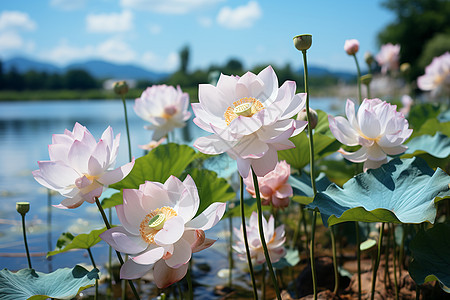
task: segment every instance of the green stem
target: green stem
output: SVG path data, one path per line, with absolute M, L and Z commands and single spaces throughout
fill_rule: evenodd
M 233 230 L 232 219 L 232 215 L 230 215 L 228 219 L 229 219 L 229 251 L 228 255 L 229 261 L 229 274 L 228 283 L 230 288 L 232 288 L 232 279 L 233 261 L 233 251 L 232 247 L 233 243 Z
M 394 276 L 395 294 L 395 299 L 398 300 L 399 298 L 399 289 L 397 277 L 397 261 L 396 263 L 397 257 L 397 250 L 395 236 L 395 227 L 392 223 L 392 227 L 393 245 L 393 260 Z
M 311 229 L 311 236 L 310 257 L 312 277 L 313 286 L 314 300 L 317 300 L 317 278 L 315 264 L 315 256 L 314 252 L 315 244 L 314 246 L 315 236 L 315 231 L 317 215 L 317 211 L 314 210 Z M 312 130 L 312 126 L 307 126 L 308 130 L 309 140 L 310 162 L 310 167 L 311 185 L 315 196 L 317 192 L 315 181 L 315 170 L 314 151 L 314 147 Z M 307 120 L 309 124 L 311 119 L 309 109 L 309 95 L 308 78 L 308 74 L 307 59 L 306 50 L 302 50 L 304 67 L 304 79 L 306 98 L 306 104 Z
M 87 249 L 89 256 L 91 260 L 91 262 L 94 268 L 97 269 L 90 247 L 87 248 Z M 95 291 L 94 300 L 98 299 L 98 279 L 96 279 L 95 284 Z
M 361 74 L 359 64 L 357 59 L 356 54 L 353 54 L 353 58 L 354 57 L 357 69 L 357 78 L 358 92 L 358 96 L 359 104 L 362 103 L 361 83 Z
M 307 227 L 307 223 L 305 215 L 306 215 L 305 207 L 302 203 L 300 206 L 301 210 L 301 217 L 303 225 L 303 229 L 305 237 L 305 247 L 306 257 L 309 258 L 308 246 L 309 244 L 309 239 Z
M 108 287 L 107 296 L 109 300 L 111 298 L 112 286 L 113 271 L 112 270 L 112 247 L 108 245 L 108 256 L 109 274 Z M 110 223 L 112 219 L 112 209 L 110 208 L 108 208 L 108 216 Z
M 128 145 L 129 160 L 131 163 L 132 159 L 131 144 L 130 140 L 129 127 L 127 113 L 127 109 L 126 104 L 125 95 L 122 95 L 122 100 L 124 109 L 125 121 L 127 135 Z
M 366 84 L 367 94 L 367 98 L 370 99 L 371 99 L 371 97 L 370 84 Z
M 358 299 L 361 300 L 361 259 L 360 257 L 361 253 L 360 246 L 361 242 L 360 241 L 360 231 L 359 222 L 357 221 L 355 222 L 356 236 L 356 243 L 357 247 L 356 252 L 357 256 L 357 260 L 358 280 Z
M 265 280 L 266 274 L 266 266 L 264 263 L 262 266 L 262 273 L 261 277 L 262 285 L 261 287 L 262 291 L 262 299 L 265 300 L 266 298 L 266 284 Z
M 98 208 L 100 212 L 106 227 L 108 228 L 106 229 L 111 229 L 111 226 L 102 207 L 98 198 L 99 197 L 95 197 L 95 201 Z M 130 286 L 135 297 L 135 299 L 137 299 L 139 300 L 140 298 L 132 281 L 133 280 L 127 280 Z M 121 265 L 121 267 L 124 263 L 123 259 L 120 253 L 116 250 L 116 254 Z
M 299 217 L 298 222 L 294 232 L 293 237 L 291 241 L 290 248 L 290 250 L 294 249 L 294 248 L 296 245 L 298 238 L 300 230 L 301 224 L 301 218 L 302 214 L 301 210 L 302 210 L 301 206 L 299 204 Z
M 243 179 L 240 175 L 240 203 L 241 213 L 242 231 L 244 240 L 244 244 L 246 249 L 247 260 L 251 277 L 253 290 L 253 295 L 255 300 L 259 299 L 258 298 L 257 289 L 254 272 L 252 264 L 251 255 L 249 248 L 248 240 L 247 235 L 247 230 L 245 220 L 244 194 L 244 186 Z
M 47 225 L 48 229 L 47 234 L 47 238 L 48 248 L 50 252 L 52 249 L 52 211 L 51 198 L 52 198 L 50 189 L 47 189 Z M 46 259 L 48 260 L 49 272 L 52 272 L 52 256 L 51 256 Z
M 259 234 L 265 257 L 269 272 L 278 300 L 282 300 L 279 288 L 278 283 L 272 266 L 269 254 L 264 235 L 262 219 L 262 208 L 259 188 L 258 179 L 252 167 L 252 174 L 255 190 L 257 207 L 258 219 Z
M 26 234 L 25 216 L 25 214 L 21 214 L 22 218 L 22 223 L 23 235 L 26 252 L 27 256 L 28 264 L 29 269 L 32 269 L 31 260 L 31 259 L 28 246 Z
M 333 263 L 334 269 L 335 282 L 334 287 L 333 293 L 336 294 L 338 293 L 339 283 L 339 277 L 337 260 L 336 249 L 336 243 L 334 230 L 334 226 L 330 226 L 330 230 L 332 246 Z
M 379 264 L 380 260 L 381 252 L 382 241 L 384 228 L 384 224 L 383 222 L 380 229 L 378 245 L 378 250 L 376 259 L 374 263 L 373 270 L 372 279 L 372 283 L 371 300 L 374 300 L 375 293 L 375 289 L 377 274 Z
M 192 260 L 190 260 L 187 272 L 186 279 L 188 284 L 189 298 L 191 300 L 193 300 L 194 296 L 193 290 L 192 279 L 191 273 L 192 271 Z

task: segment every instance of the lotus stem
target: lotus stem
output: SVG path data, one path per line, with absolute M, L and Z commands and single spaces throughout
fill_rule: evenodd
M 338 293 L 339 283 L 339 277 L 337 260 L 336 249 L 336 243 L 334 230 L 334 226 L 330 226 L 330 232 L 332 245 L 333 265 L 334 269 L 335 281 L 333 293 L 336 294 Z
M 106 229 L 111 229 L 111 226 L 102 207 L 98 197 L 95 197 L 95 201 L 98 208 L 100 212 L 106 227 L 108 228 Z M 139 300 L 140 298 L 134 285 L 132 281 L 133 280 L 127 280 L 130 286 L 135 297 L 135 299 L 137 299 Z M 121 267 L 124 263 L 123 259 L 120 253 L 116 250 L 115 252 L 116 252 L 118 259 L 121 265 Z
M 264 235 L 262 219 L 262 209 L 261 200 L 258 182 L 257 177 L 252 167 L 253 184 L 254 183 L 256 198 L 258 218 L 258 223 L 260 238 L 264 253 L 269 272 L 278 300 L 282 300 L 279 288 L 278 283 L 272 266 L 265 239 Z
M 232 219 L 232 215 L 230 215 L 228 219 L 229 221 L 229 232 L 230 236 L 229 237 L 229 251 L 228 255 L 229 261 L 229 272 L 228 283 L 230 288 L 232 288 L 232 279 L 233 261 L 233 251 L 232 247 L 233 243 L 233 230 Z
M 361 83 L 361 74 L 359 64 L 357 59 L 356 54 L 353 54 L 353 55 L 355 62 L 357 70 L 357 78 L 358 94 L 358 98 L 359 104 L 362 103 Z
M 92 252 L 89 246 L 87 249 L 89 256 L 91 260 L 91 262 L 94 268 L 97 269 Z M 94 300 L 98 299 L 98 279 L 96 279 L 95 284 L 95 291 Z
M 52 209 L 51 200 L 52 196 L 51 195 L 51 190 L 47 188 L 47 228 L 48 226 L 47 235 L 47 242 L 49 251 L 53 250 L 52 249 L 52 216 L 51 207 Z M 52 265 L 51 260 L 52 262 L 52 256 L 48 257 L 47 257 L 49 272 L 50 274 L 52 271 Z
M 393 246 L 393 260 L 394 276 L 395 294 L 395 299 L 398 300 L 399 298 L 399 289 L 397 277 L 397 263 L 396 261 L 398 257 L 397 255 L 397 251 L 395 235 L 395 227 L 392 223 L 392 228 Z
M 315 244 L 314 246 L 315 238 L 315 231 L 317 215 L 317 211 L 314 209 L 311 228 L 310 260 L 311 264 L 312 279 L 313 287 L 314 300 L 317 300 L 317 278 L 315 264 L 315 256 L 314 252 Z M 317 192 L 315 180 L 315 172 L 314 149 L 313 136 L 312 131 L 312 127 L 308 126 L 309 145 L 310 157 L 310 167 L 311 185 L 315 196 Z M 309 108 L 309 95 L 308 78 L 307 55 L 307 51 L 302 49 L 304 68 L 304 81 L 306 97 L 306 104 L 307 120 L 309 124 L 311 118 Z
M 254 272 L 252 264 L 251 256 L 249 248 L 247 234 L 247 230 L 245 220 L 244 194 L 244 184 L 243 179 L 240 175 L 240 203 L 241 213 L 242 231 L 246 250 L 247 260 L 251 277 L 252 282 L 253 294 L 255 300 L 259 299 L 258 298 L 257 288 L 255 278 Z
M 22 224 L 23 236 L 26 252 L 28 263 L 29 270 L 30 269 L 32 269 L 31 259 L 28 246 L 26 234 L 25 216 L 25 214 L 21 214 L 22 218 Z
M 383 222 L 380 228 L 379 239 L 378 244 L 378 248 L 376 260 L 375 260 L 373 268 L 372 283 L 371 300 L 374 300 L 375 290 L 376 281 L 378 268 L 380 260 L 381 252 L 382 241 L 384 229 L 384 224 Z
M 355 222 L 356 236 L 356 242 L 357 250 L 356 248 L 357 260 L 358 280 L 358 299 L 361 300 L 361 289 L 362 291 L 361 284 L 361 257 L 360 243 L 361 245 L 360 238 L 360 231 L 359 222 L 357 221 Z
M 266 274 L 266 266 L 264 263 L 262 266 L 262 270 L 261 279 L 262 283 L 261 287 L 262 293 L 262 299 L 265 300 L 266 298 L 266 284 L 265 280 Z
M 131 144 L 130 140 L 129 127 L 129 126 L 127 114 L 127 110 L 125 96 L 123 93 L 122 97 L 122 101 L 124 109 L 125 122 L 127 135 L 128 147 L 129 160 L 131 163 L 132 159 Z

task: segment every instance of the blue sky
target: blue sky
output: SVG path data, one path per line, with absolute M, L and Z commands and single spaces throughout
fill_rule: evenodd
M 33 1 L 33 0 L 0 1 L 0 57 L 4 59 L 16 56 L 23 56 L 57 64 L 63 66 L 69 63 L 91 59 L 102 59 L 118 63 L 130 63 L 157 71 L 175 71 L 178 65 L 178 53 L 184 45 L 189 45 L 191 50 L 190 69 L 205 67 L 211 64 L 223 64 L 231 58 L 241 59 L 246 69 L 261 64 L 283 65 L 289 62 L 296 68 L 301 66 L 300 54 L 293 46 L 292 39 L 296 34 L 308 33 L 313 35 L 313 46 L 308 52 L 309 63 L 337 70 L 355 70 L 354 62 L 343 50 L 344 40 L 354 38 L 360 41 L 359 57 L 361 61 L 366 50 L 376 54 L 379 50 L 376 40 L 377 33 L 396 18 L 393 14 L 381 6 L 382 0 L 298 0 L 294 1 L 230 0 L 45 0 Z

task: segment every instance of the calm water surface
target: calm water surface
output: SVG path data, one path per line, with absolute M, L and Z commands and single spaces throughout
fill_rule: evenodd
M 0 199 L 2 206 L 0 213 L 0 269 L 18 270 L 27 267 L 21 229 L 20 216 L 15 210 L 16 201 L 30 201 L 31 208 L 26 217 L 28 238 L 33 268 L 42 272 L 48 272 L 63 267 L 72 267 L 76 264 L 91 264 L 85 250 L 74 251 L 53 256 L 51 260 L 46 259 L 46 253 L 55 248 L 56 241 L 62 232 L 70 232 L 74 234 L 86 233 L 94 229 L 105 227 L 95 205 L 84 204 L 79 208 L 71 210 L 47 209 L 48 195 L 46 190 L 34 180 L 31 171 L 37 169 L 37 160 L 49 160 L 47 147 L 51 142 L 51 136 L 55 133 L 63 133 L 66 128 L 71 131 L 76 121 L 88 128 L 97 140 L 108 126 L 112 127 L 115 134 L 121 133 L 121 143 L 116 165 L 120 166 L 128 161 L 127 145 L 122 102 L 109 100 L 99 101 L 90 101 L 86 100 L 72 101 L 60 101 L 16 102 L 0 102 Z M 210 268 L 209 272 L 194 269 L 194 275 L 197 281 L 204 284 L 196 293 L 204 289 L 208 290 L 210 299 L 213 284 L 226 284 L 226 279 L 221 279 L 216 275 L 219 270 L 228 266 L 227 253 L 227 231 L 228 225 L 225 220 L 207 232 L 207 236 L 220 236 L 213 248 L 194 254 L 195 264 L 208 264 Z M 143 128 L 145 122 L 137 117 L 133 110 L 133 101 L 127 102 L 133 156 L 137 158 L 143 155 L 143 151 L 137 146 L 149 143 L 152 133 Z M 186 128 L 176 130 L 171 138 L 174 142 L 192 145 L 194 139 L 207 133 L 200 129 L 190 120 Z M 104 265 L 108 258 L 107 245 L 101 242 L 92 249 L 97 265 Z M 328 111 L 338 101 L 335 99 L 311 100 L 311 107 Z M 235 162 L 226 159 L 220 163 L 220 176 L 226 177 L 235 172 Z M 58 204 L 63 198 L 58 195 L 52 195 L 51 204 Z M 118 223 L 113 209 L 113 223 Z M 236 220 L 234 226 L 241 226 Z M 208 167 L 215 170 L 214 164 Z

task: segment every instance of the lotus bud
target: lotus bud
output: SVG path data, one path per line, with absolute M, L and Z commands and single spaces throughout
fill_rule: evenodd
M 113 86 L 114 90 L 115 93 L 119 95 L 124 95 L 128 93 L 129 89 L 128 85 L 126 81 L 117 81 L 119 82 L 115 82 Z
M 312 43 L 312 35 L 308 34 L 304 34 L 302 35 L 298 35 L 293 38 L 294 44 L 295 47 L 300 51 L 305 51 L 309 49 L 311 47 Z
M 371 74 L 367 74 L 360 77 L 361 84 L 362 83 L 366 85 L 369 85 L 371 83 L 372 79 L 372 75 Z
M 318 115 L 316 111 L 310 108 L 309 107 L 310 119 L 308 126 L 311 124 L 311 129 L 315 129 L 318 123 Z M 305 108 L 299 112 L 297 116 L 297 120 L 306 121 L 307 121 L 307 117 L 306 108 Z
M 355 39 L 349 39 L 351 40 L 346 40 L 344 45 L 344 49 L 348 55 L 354 55 L 358 52 L 359 48 L 359 41 Z
M 370 67 L 374 61 L 374 58 L 371 52 L 366 52 L 364 56 L 364 59 L 368 66 Z
M 406 75 L 407 74 L 410 72 L 411 66 L 409 63 L 403 63 L 400 65 L 400 69 L 401 73 Z
M 29 211 L 30 207 L 30 203 L 28 202 L 16 202 L 16 208 L 17 212 L 18 212 L 23 216 Z

